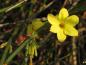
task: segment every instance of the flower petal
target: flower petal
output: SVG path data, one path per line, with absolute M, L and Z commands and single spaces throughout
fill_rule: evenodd
M 65 41 L 66 37 L 66 36 L 63 31 L 63 29 L 59 28 L 57 33 L 57 37 L 60 42 L 61 42 Z
M 67 9 L 63 8 L 62 8 L 59 13 L 59 19 L 62 20 L 63 20 L 69 16 Z
M 65 23 L 69 24 L 73 26 L 74 26 L 79 23 L 79 19 L 78 16 L 75 15 L 71 15 L 73 16 L 69 16 L 66 20 Z
M 59 22 L 55 16 L 51 14 L 48 14 L 47 18 L 48 18 L 49 23 L 53 25 L 59 25 Z
M 52 25 L 50 29 L 51 32 L 56 33 L 57 33 L 58 29 L 58 26 L 56 26 Z
M 64 32 L 66 35 L 73 36 L 78 36 L 78 32 L 73 26 L 66 24 L 65 24 L 64 28 Z

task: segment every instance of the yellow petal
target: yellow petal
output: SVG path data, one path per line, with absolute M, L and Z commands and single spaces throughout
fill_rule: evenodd
M 69 15 L 67 9 L 63 8 L 62 8 L 59 13 L 59 19 L 62 20 L 66 19 Z
M 78 32 L 73 26 L 66 24 L 65 24 L 64 28 L 64 32 L 66 35 L 73 36 L 78 36 Z
M 32 21 L 32 25 L 34 30 L 35 31 L 44 25 L 44 21 L 43 23 L 40 19 L 36 19 Z
M 58 26 L 56 26 L 52 25 L 50 29 L 51 32 L 56 33 L 57 33 L 58 29 Z
M 47 18 L 48 18 L 49 23 L 53 25 L 59 25 L 59 22 L 55 16 L 51 14 L 48 14 Z
M 63 29 L 59 28 L 57 33 L 57 37 L 60 42 L 61 42 L 65 41 L 66 37 L 66 36 L 63 31 Z
M 65 20 L 66 25 L 67 24 L 71 24 L 70 25 L 74 26 L 79 23 L 79 19 L 78 16 L 74 15 L 70 16 Z

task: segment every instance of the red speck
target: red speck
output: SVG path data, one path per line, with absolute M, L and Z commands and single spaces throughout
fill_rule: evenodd
M 27 39 L 27 36 L 25 35 L 21 35 L 17 38 L 16 42 L 18 45 L 22 42 Z

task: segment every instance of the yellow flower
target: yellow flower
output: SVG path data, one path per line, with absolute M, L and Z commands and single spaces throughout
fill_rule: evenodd
M 27 29 L 27 35 L 31 34 L 37 30 L 45 24 L 46 23 L 42 22 L 38 17 L 36 20 L 35 18 L 32 22 L 32 24 L 28 24 Z
M 66 39 L 66 35 L 73 36 L 78 36 L 78 32 L 74 27 L 75 25 L 79 23 L 79 19 L 78 16 L 74 15 L 69 16 L 69 14 L 67 10 L 68 9 L 62 8 L 59 13 L 60 14 L 58 14 L 55 16 L 51 14 L 48 14 L 47 19 L 48 17 L 48 20 L 51 25 L 50 31 L 54 33 L 57 33 L 57 37 L 60 42 L 62 42 Z

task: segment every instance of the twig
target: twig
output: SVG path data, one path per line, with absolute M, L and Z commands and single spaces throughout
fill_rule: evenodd
M 72 52 L 73 50 L 72 54 L 73 54 L 72 57 L 72 61 L 73 65 L 77 65 L 77 56 L 75 55 L 77 55 L 76 51 L 74 51 L 75 48 L 76 50 L 76 43 L 75 45 L 76 41 L 75 37 L 73 37 L 72 40 Z
M 79 30 L 79 34 L 80 33 L 84 31 L 86 31 L 86 28 L 84 27 L 80 28 L 79 28 L 78 32 Z
M 69 11 L 73 9 L 78 3 L 80 0 L 77 0 L 77 1 L 73 3 L 71 7 L 70 6 Z
M 63 7 L 65 7 L 67 3 L 68 0 L 65 0 L 62 6 Z

